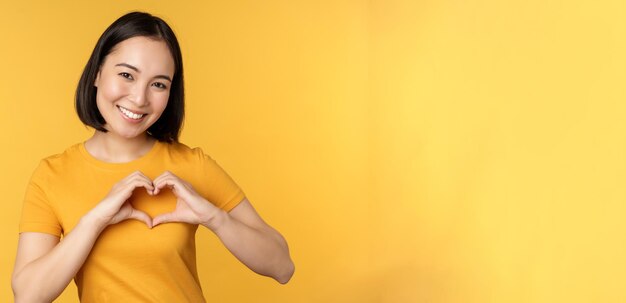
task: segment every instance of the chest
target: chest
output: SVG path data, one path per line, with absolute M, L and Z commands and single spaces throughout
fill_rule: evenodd
M 106 264 L 113 262 L 131 263 L 135 266 L 151 266 L 150 260 L 166 260 L 179 257 L 188 254 L 190 249 L 195 248 L 195 233 L 198 226 L 181 223 L 169 223 L 150 228 L 142 221 L 130 219 L 110 226 L 103 230 L 96 241 L 86 264 L 97 263 L 103 258 L 107 259 Z M 54 191 L 53 204 L 65 235 L 70 233 L 84 215 L 92 209 L 106 197 L 117 179 L 100 177 L 97 184 L 90 176 L 82 179 L 76 179 L 72 182 L 59 185 Z M 132 196 L 125 203 L 131 204 L 135 209 L 143 211 L 153 218 L 160 214 L 173 211 L 176 204 L 176 196 L 168 189 L 163 190 L 158 196 L 149 196 L 144 187 L 134 189 Z

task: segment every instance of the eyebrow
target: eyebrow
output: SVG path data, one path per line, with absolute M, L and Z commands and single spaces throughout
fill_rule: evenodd
M 121 66 L 129 68 L 139 73 L 141 73 L 141 71 L 136 67 L 126 63 L 119 63 L 114 66 Z M 153 78 L 159 78 L 167 80 L 171 82 L 172 82 L 171 78 L 169 76 L 165 75 L 158 75 Z

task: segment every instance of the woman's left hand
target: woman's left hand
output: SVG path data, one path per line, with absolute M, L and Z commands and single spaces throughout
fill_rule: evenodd
M 168 186 L 177 198 L 176 207 L 174 211 L 156 216 L 152 221 L 153 227 L 163 223 L 177 222 L 193 224 L 198 224 L 207 225 L 220 209 L 199 195 L 193 188 L 191 184 L 181 179 L 177 176 L 170 172 L 166 171 L 155 179 L 153 183 L 155 189 L 153 195 L 157 195 L 163 187 Z

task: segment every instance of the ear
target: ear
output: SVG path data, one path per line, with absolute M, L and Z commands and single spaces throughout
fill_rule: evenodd
M 94 82 L 94 86 L 97 87 L 98 87 L 99 79 L 100 79 L 101 69 L 99 69 L 96 75 L 96 78 Z

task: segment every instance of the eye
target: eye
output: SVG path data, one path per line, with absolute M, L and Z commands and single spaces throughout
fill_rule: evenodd
M 123 77 L 131 80 L 133 79 L 132 75 L 128 74 L 130 73 L 123 72 L 121 73 L 117 74 Z
M 153 86 L 158 87 L 156 88 L 164 89 L 168 87 L 164 84 L 160 82 L 157 82 L 153 83 Z

